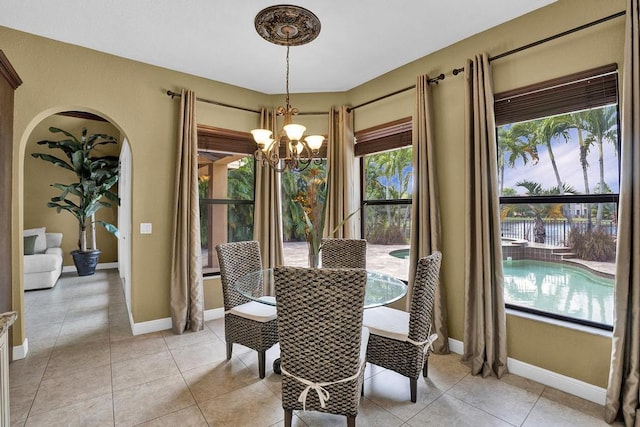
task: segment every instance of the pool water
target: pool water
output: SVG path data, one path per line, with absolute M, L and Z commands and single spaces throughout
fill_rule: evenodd
M 410 254 L 410 250 L 411 249 L 408 248 L 404 249 L 400 249 L 389 252 L 389 256 L 390 255 L 397 258 L 404 259 L 409 259 Z
M 585 269 L 558 263 L 529 260 L 505 260 L 503 264 L 504 274 L 504 289 L 505 303 L 537 309 L 542 311 L 612 326 L 613 320 L 614 292 L 614 280 L 598 276 Z

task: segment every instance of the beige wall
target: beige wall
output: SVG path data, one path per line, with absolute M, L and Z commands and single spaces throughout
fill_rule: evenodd
M 173 169 L 179 100 L 169 100 L 164 92 L 185 87 L 195 90 L 198 96 L 250 108 L 282 103 L 282 96 L 270 96 L 182 74 L 47 40 L 0 27 L 1 46 L 24 81 L 16 93 L 16 118 L 14 128 L 14 242 L 18 242 L 24 214 L 21 196 L 24 186 L 23 158 L 27 139 L 35 126 L 52 112 L 85 107 L 110 119 L 130 142 L 133 156 L 133 230 L 142 222 L 152 222 L 154 233 L 150 235 L 133 234 L 133 316 L 136 323 L 169 317 L 169 268 Z M 292 104 L 302 111 L 327 111 L 331 105 L 355 105 L 415 84 L 415 75 L 447 73 L 446 79 L 433 88 L 435 112 L 436 151 L 442 215 L 443 253 L 442 279 L 447 291 L 450 336 L 461 341 L 463 332 L 464 246 L 463 212 L 464 172 L 463 165 L 464 75 L 452 76 L 450 70 L 464 65 L 465 58 L 484 51 L 493 55 L 625 9 L 625 0 L 561 0 L 552 5 L 439 51 L 345 93 L 292 95 Z M 613 62 L 621 64 L 624 19 L 619 19 L 497 61 L 493 63 L 495 90 L 501 91 Z M 602 387 L 606 387 L 610 339 L 510 316 L 508 320 L 509 356 Z M 412 115 L 414 90 L 355 110 L 356 130 Z M 238 130 L 248 130 L 258 126 L 257 115 L 202 103 L 198 107 L 199 123 Z M 222 304 L 217 280 L 205 280 L 205 298 L 208 308 Z M 326 116 L 302 116 L 311 132 L 326 133 Z M 23 297 L 16 288 L 13 306 L 20 311 Z M 14 272 L 21 277 L 21 259 L 14 255 Z M 19 326 L 14 333 L 15 343 L 23 342 L 24 332 Z

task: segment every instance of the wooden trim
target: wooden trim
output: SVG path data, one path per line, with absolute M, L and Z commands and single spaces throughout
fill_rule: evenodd
M 257 147 L 250 133 L 226 129 L 203 125 L 198 125 L 198 147 L 202 149 L 220 152 L 230 153 L 253 154 Z
M 355 133 L 356 140 L 355 151 L 355 156 L 361 156 L 377 152 L 385 151 L 406 146 L 411 145 L 412 141 L 412 117 L 406 117 L 401 119 L 359 131 Z
M 108 120 L 104 118 L 89 112 L 79 111 L 65 111 L 57 113 L 58 115 L 77 118 L 81 119 L 99 121 L 104 122 L 108 122 Z
M 618 99 L 618 76 L 616 63 L 561 77 L 509 91 L 499 93 L 494 96 L 494 106 L 496 125 L 501 125 L 529 120 L 617 103 Z
M 0 73 L 14 90 L 16 89 L 23 83 L 16 71 L 13 67 L 4 53 L 0 48 Z

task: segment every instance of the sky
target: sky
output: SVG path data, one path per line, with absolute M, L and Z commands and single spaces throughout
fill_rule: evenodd
M 526 190 L 515 185 L 518 181 L 527 180 L 540 183 L 544 189 L 557 186 L 556 177 L 545 145 L 538 145 L 539 162 L 535 165 L 530 161 L 524 167 L 522 159 L 517 160 L 514 170 L 505 165 L 504 180 L 504 188 L 511 187 L 519 194 L 525 195 Z M 577 131 L 573 128 L 570 132 L 571 139 L 566 143 L 562 137 L 552 140 L 552 147 L 561 180 L 571 186 L 580 193 L 585 193 L 582 169 L 579 158 L 579 151 Z M 619 191 L 619 183 L 618 160 L 613 143 L 605 142 L 603 146 L 604 160 L 604 174 L 605 182 L 615 194 Z M 594 193 L 594 187 L 600 182 L 599 174 L 598 151 L 597 146 L 593 145 L 590 150 L 587 160 L 589 165 L 588 171 L 590 191 Z

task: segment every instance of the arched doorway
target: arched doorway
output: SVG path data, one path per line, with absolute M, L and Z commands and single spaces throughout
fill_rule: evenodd
M 79 138 L 83 128 L 87 128 L 89 134 L 99 133 L 114 136 L 118 141 L 117 145 L 100 147 L 108 150 L 100 154 L 119 156 L 124 152 L 127 160 L 129 174 L 125 183 L 111 189 L 128 195 L 127 206 L 113 204 L 110 208 L 101 209 L 96 215 L 96 220 L 102 220 L 117 225 L 121 217 L 121 210 L 126 210 L 130 221 L 131 204 L 130 173 L 131 155 L 129 145 L 124 143 L 126 137 L 122 129 L 95 111 L 73 111 L 48 112 L 35 119 L 26 138 L 22 160 L 23 164 L 22 185 L 22 205 L 23 229 L 45 227 L 47 231 L 63 233 L 62 249 L 64 253 L 63 272 L 76 272 L 69 252 L 77 248 L 78 232 L 77 219 L 67 212 L 57 213 L 55 209 L 47 208 L 47 202 L 53 197 L 59 195 L 60 191 L 50 186 L 55 182 L 70 182 L 69 171 L 56 167 L 30 155 L 35 152 L 47 153 L 48 147 L 36 144 L 40 140 L 61 140 L 61 134 L 52 134 L 48 129 L 53 126 L 67 131 Z M 128 232 L 122 242 L 100 227 L 96 228 L 98 248 L 102 251 L 98 268 L 120 268 L 121 263 L 128 268 L 130 277 L 131 238 L 129 225 Z M 28 350 L 29 326 L 28 299 L 25 291 L 25 303 L 20 312 L 27 325 L 22 346 L 24 358 Z M 62 152 L 50 153 L 64 157 Z M 24 288 L 19 290 L 24 293 Z M 128 302 L 127 309 L 131 306 Z

